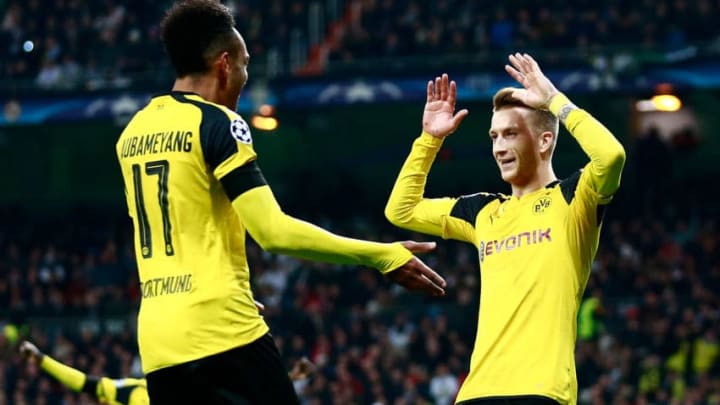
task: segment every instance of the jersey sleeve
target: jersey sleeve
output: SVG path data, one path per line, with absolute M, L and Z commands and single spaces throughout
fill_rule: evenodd
M 607 203 L 612 197 L 601 195 L 593 186 L 592 178 L 587 167 L 578 171 L 560 183 L 560 187 L 565 200 L 569 205 L 569 217 L 567 223 L 568 241 L 571 246 L 571 251 L 578 255 L 580 262 L 585 264 L 579 268 L 589 268 L 598 244 L 601 223 L 603 218 Z
M 363 265 L 375 268 L 384 274 L 396 269 L 412 259 L 412 253 L 399 243 L 379 243 L 338 236 L 309 223 L 286 215 L 280 207 L 268 186 L 254 188 L 240 195 L 232 202 L 233 206 L 252 237 L 262 248 L 272 253 L 284 254 L 306 259 L 341 264 L 350 264 Z
M 560 117 L 567 129 L 590 159 L 583 172 L 581 186 L 591 188 L 599 198 L 595 201 L 599 204 L 607 204 L 619 187 L 622 172 L 626 158 L 624 148 L 608 129 L 587 112 L 574 106 L 567 97 L 561 93 L 553 97 L 549 108 L 555 115 Z
M 385 216 L 392 224 L 405 229 L 432 235 L 440 236 L 446 239 L 450 238 L 468 242 L 472 242 L 472 226 L 465 221 L 460 221 L 450 215 L 458 200 L 454 198 L 424 198 L 425 185 L 429 171 L 442 144 L 443 140 L 424 132 L 414 141 L 409 155 L 403 165 L 385 207 Z
M 220 180 L 230 200 L 234 200 L 237 196 L 250 189 L 267 184 L 265 179 L 256 161 L 257 156 L 253 148 L 251 132 L 249 127 L 242 117 L 228 110 L 224 110 L 220 107 L 198 103 L 203 113 L 200 130 L 203 155 L 206 163 L 215 177 Z

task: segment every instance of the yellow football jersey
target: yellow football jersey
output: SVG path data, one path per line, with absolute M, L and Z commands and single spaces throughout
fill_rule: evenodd
M 138 319 L 138 340 L 144 373 L 215 354 L 252 342 L 267 332 L 268 327 L 256 308 L 250 286 L 250 277 L 245 251 L 245 229 L 219 179 L 237 172 L 241 167 L 257 174 L 242 177 L 242 190 L 266 184 L 254 162 L 255 158 L 249 127 L 239 115 L 225 107 L 211 103 L 192 93 L 172 92 L 154 98 L 133 117 L 118 139 L 116 150 L 123 176 L 129 213 L 133 220 L 135 232 L 135 246 L 142 298 Z
M 404 228 L 471 243 L 478 249 L 482 286 L 477 332 L 469 373 L 457 396 L 457 404 L 478 398 L 540 396 L 550 398 L 562 404 L 575 404 L 578 396 L 574 357 L 578 310 L 598 245 L 601 221 L 605 207 L 618 187 L 625 158 L 624 149 L 608 130 L 587 113 L 572 106 L 564 124 L 590 158 L 590 164 L 562 181 L 557 181 L 520 197 L 481 193 L 458 198 L 423 199 L 427 175 L 443 141 L 424 132 L 415 142 L 411 152 L 401 170 L 384 212 L 390 221 Z M 556 114 L 570 102 L 563 94 L 553 97 L 550 109 Z
M 597 250 L 602 211 L 601 198 L 588 184 L 588 176 L 578 172 L 568 178 L 518 198 L 495 194 L 482 193 L 458 199 L 450 213 L 450 220 L 445 221 L 445 235 L 450 238 L 471 241 L 478 248 L 482 288 L 477 336 L 469 373 L 458 395 L 458 402 L 468 399 L 490 396 L 543 395 L 565 403 L 574 403 L 577 390 L 574 357 L 577 311 L 587 281 L 592 260 Z

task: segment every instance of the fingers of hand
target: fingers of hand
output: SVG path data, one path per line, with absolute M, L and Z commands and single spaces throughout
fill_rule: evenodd
M 526 80 L 525 76 L 513 67 L 508 65 L 505 65 L 505 69 L 508 74 L 519 83 L 523 85 L 525 85 L 525 80 Z
M 434 97 L 434 90 L 433 81 L 431 80 L 432 81 L 428 81 L 427 88 L 427 100 L 425 101 L 429 102 L 433 101 Z
M 469 112 L 466 108 L 462 110 L 458 111 L 454 117 L 453 118 L 453 122 L 454 128 L 457 128 L 462 121 L 467 115 L 468 117 Z
M 425 242 L 407 241 L 400 243 L 407 249 L 411 252 L 416 253 L 421 253 L 428 252 L 432 250 L 436 247 L 436 242 Z
M 443 296 L 445 293 L 444 289 L 430 279 L 423 275 L 419 275 L 418 278 L 421 284 L 420 287 L 421 289 L 434 296 Z
M 442 78 L 439 76 L 435 78 L 434 89 L 434 100 L 442 100 L 441 93 Z
M 453 106 L 454 107 L 456 101 L 457 95 L 457 86 L 455 81 L 451 81 L 450 84 L 448 100 Z
M 414 258 L 407 264 L 413 268 L 413 275 L 417 275 L 423 279 L 427 280 L 434 285 L 442 289 L 447 285 L 444 279 L 429 267 L 421 260 L 417 258 Z
M 522 73 L 523 71 L 523 66 L 518 54 L 510 54 L 508 58 L 511 64 L 518 72 Z
M 449 92 L 449 88 L 448 81 L 449 83 L 449 78 L 447 74 L 443 74 L 441 78 L 441 91 L 440 89 L 441 95 L 441 99 L 443 100 L 447 100 Z
M 427 277 L 423 275 L 417 263 L 421 262 L 415 258 L 413 260 L 401 268 L 390 273 L 390 278 L 395 282 L 410 290 L 420 290 L 431 294 L 435 296 L 444 295 L 444 290 L 437 284 Z
M 431 281 L 436 285 L 444 289 L 447 285 L 446 281 L 438 274 L 433 270 L 418 259 L 421 265 L 419 268 L 420 273 Z
M 539 71 L 540 71 L 540 69 L 539 65 L 529 54 L 525 53 L 524 56 L 525 60 L 527 61 L 529 66 L 532 70 Z

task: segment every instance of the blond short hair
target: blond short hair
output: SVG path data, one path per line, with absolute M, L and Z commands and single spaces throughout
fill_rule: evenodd
M 499 90 L 493 97 L 493 112 L 509 107 L 523 107 L 533 111 L 531 125 L 540 132 L 551 131 L 557 140 L 559 125 L 558 118 L 549 111 L 547 110 L 537 109 L 529 106 L 513 96 L 513 92 L 520 89 L 511 87 L 507 87 Z

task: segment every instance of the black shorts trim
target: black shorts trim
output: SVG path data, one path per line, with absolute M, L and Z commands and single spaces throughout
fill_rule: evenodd
M 560 405 L 557 401 L 541 395 L 521 395 L 517 396 L 499 396 L 479 398 L 457 402 L 456 405 Z
M 300 405 L 300 401 L 295 391 L 279 352 L 269 332 L 250 344 L 204 358 L 151 372 L 146 375 L 149 398 L 152 405 L 258 405 L 277 404 Z

